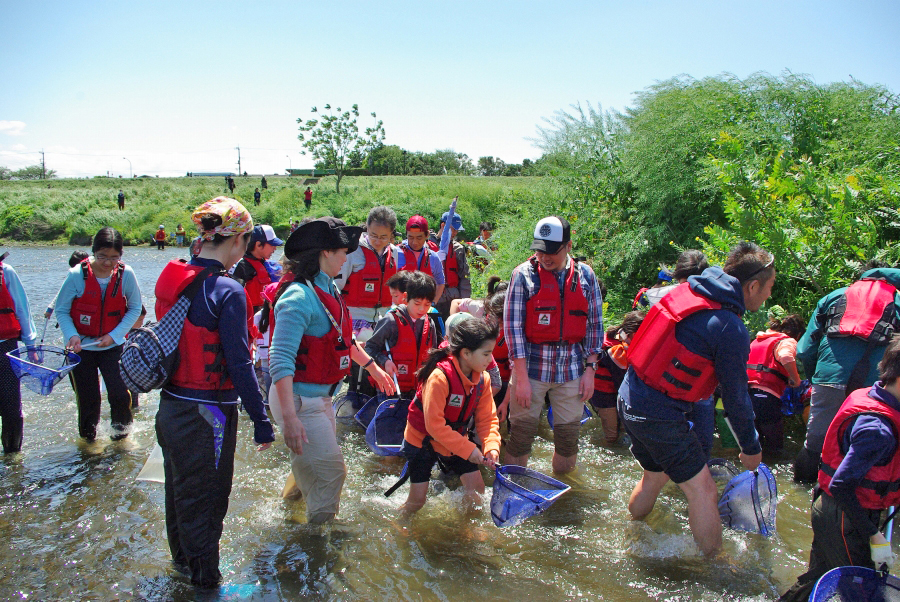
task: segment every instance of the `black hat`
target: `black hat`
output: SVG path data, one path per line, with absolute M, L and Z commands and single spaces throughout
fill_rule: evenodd
M 321 250 L 347 248 L 348 254 L 358 249 L 359 241 L 363 228 L 354 226 L 347 226 L 342 220 L 329 216 L 313 220 L 301 225 L 291 233 L 284 246 L 284 255 L 289 259 L 294 259 L 299 253 L 309 250 Z

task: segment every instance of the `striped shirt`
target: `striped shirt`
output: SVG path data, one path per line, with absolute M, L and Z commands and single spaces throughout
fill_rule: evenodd
M 576 269 L 580 272 L 579 283 L 588 303 L 588 314 L 586 335 L 580 343 L 569 344 L 564 342 L 539 344 L 529 343 L 525 337 L 526 302 L 537 292 L 537 275 L 530 262 L 526 261 L 513 271 L 505 303 L 503 323 L 511 359 L 526 358 L 529 378 L 543 382 L 562 383 L 574 380 L 583 374 L 586 356 L 600 353 L 603 338 L 602 297 L 594 271 L 584 263 L 576 263 Z M 560 288 L 564 288 L 566 275 L 572 258 L 567 257 L 566 268 L 555 273 Z

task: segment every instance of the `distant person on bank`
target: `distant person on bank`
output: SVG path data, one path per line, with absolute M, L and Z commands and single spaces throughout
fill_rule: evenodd
M 313 194 L 310 187 L 308 186 L 304 193 L 304 201 L 306 209 L 309 210 L 311 206 L 311 203 Z
M 124 192 L 120 189 L 117 197 L 119 210 L 124 210 L 125 206 L 125 196 Z

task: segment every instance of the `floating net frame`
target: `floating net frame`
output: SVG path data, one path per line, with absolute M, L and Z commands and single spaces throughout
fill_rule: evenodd
M 514 465 L 505 465 L 497 467 L 490 506 L 492 518 L 496 526 L 503 528 L 520 524 L 532 516 L 542 513 L 562 495 L 570 490 L 570 486 L 548 476 L 528 468 Z
M 586 404 L 584 404 L 582 417 L 579 424 L 583 425 L 591 418 L 594 416 Z M 553 413 L 552 406 L 547 408 L 547 421 L 552 431 L 554 423 L 553 420 Z
M 900 579 L 886 574 L 882 574 L 870 568 L 855 566 L 846 566 L 833 569 L 824 574 L 816 584 L 809 597 L 810 602 L 831 602 L 868 600 L 873 601 L 900 601 Z
M 761 534 L 768 537 L 776 534 L 777 486 L 775 479 L 770 470 L 765 464 L 760 463 L 756 471 L 746 471 L 731 479 L 725 487 L 718 504 L 721 519 L 724 525 L 732 529 Z
M 404 438 L 404 433 L 407 421 L 408 410 L 411 400 L 398 397 L 389 397 L 380 402 L 373 417 L 366 428 L 365 439 L 367 444 L 374 453 L 383 456 L 399 456 L 403 454 L 401 450 Z
M 40 395 L 48 395 L 56 384 L 78 365 L 80 358 L 77 354 L 59 347 L 47 345 L 23 346 L 6 353 L 12 369 L 21 384 Z M 34 353 L 34 358 L 29 356 Z

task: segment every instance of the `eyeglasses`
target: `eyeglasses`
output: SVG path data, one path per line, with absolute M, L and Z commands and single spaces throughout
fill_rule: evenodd
M 95 259 L 100 262 L 105 263 L 114 263 L 120 260 L 121 256 L 110 257 L 102 255 L 94 255 Z
M 380 235 L 368 234 L 368 238 L 371 240 L 382 241 L 387 241 L 391 240 L 392 236 L 393 235 Z
M 763 266 L 754 271 L 750 274 L 741 280 L 742 283 L 746 282 L 750 280 L 755 276 L 760 273 L 768 269 L 774 265 L 775 258 L 773 253 L 769 262 Z

